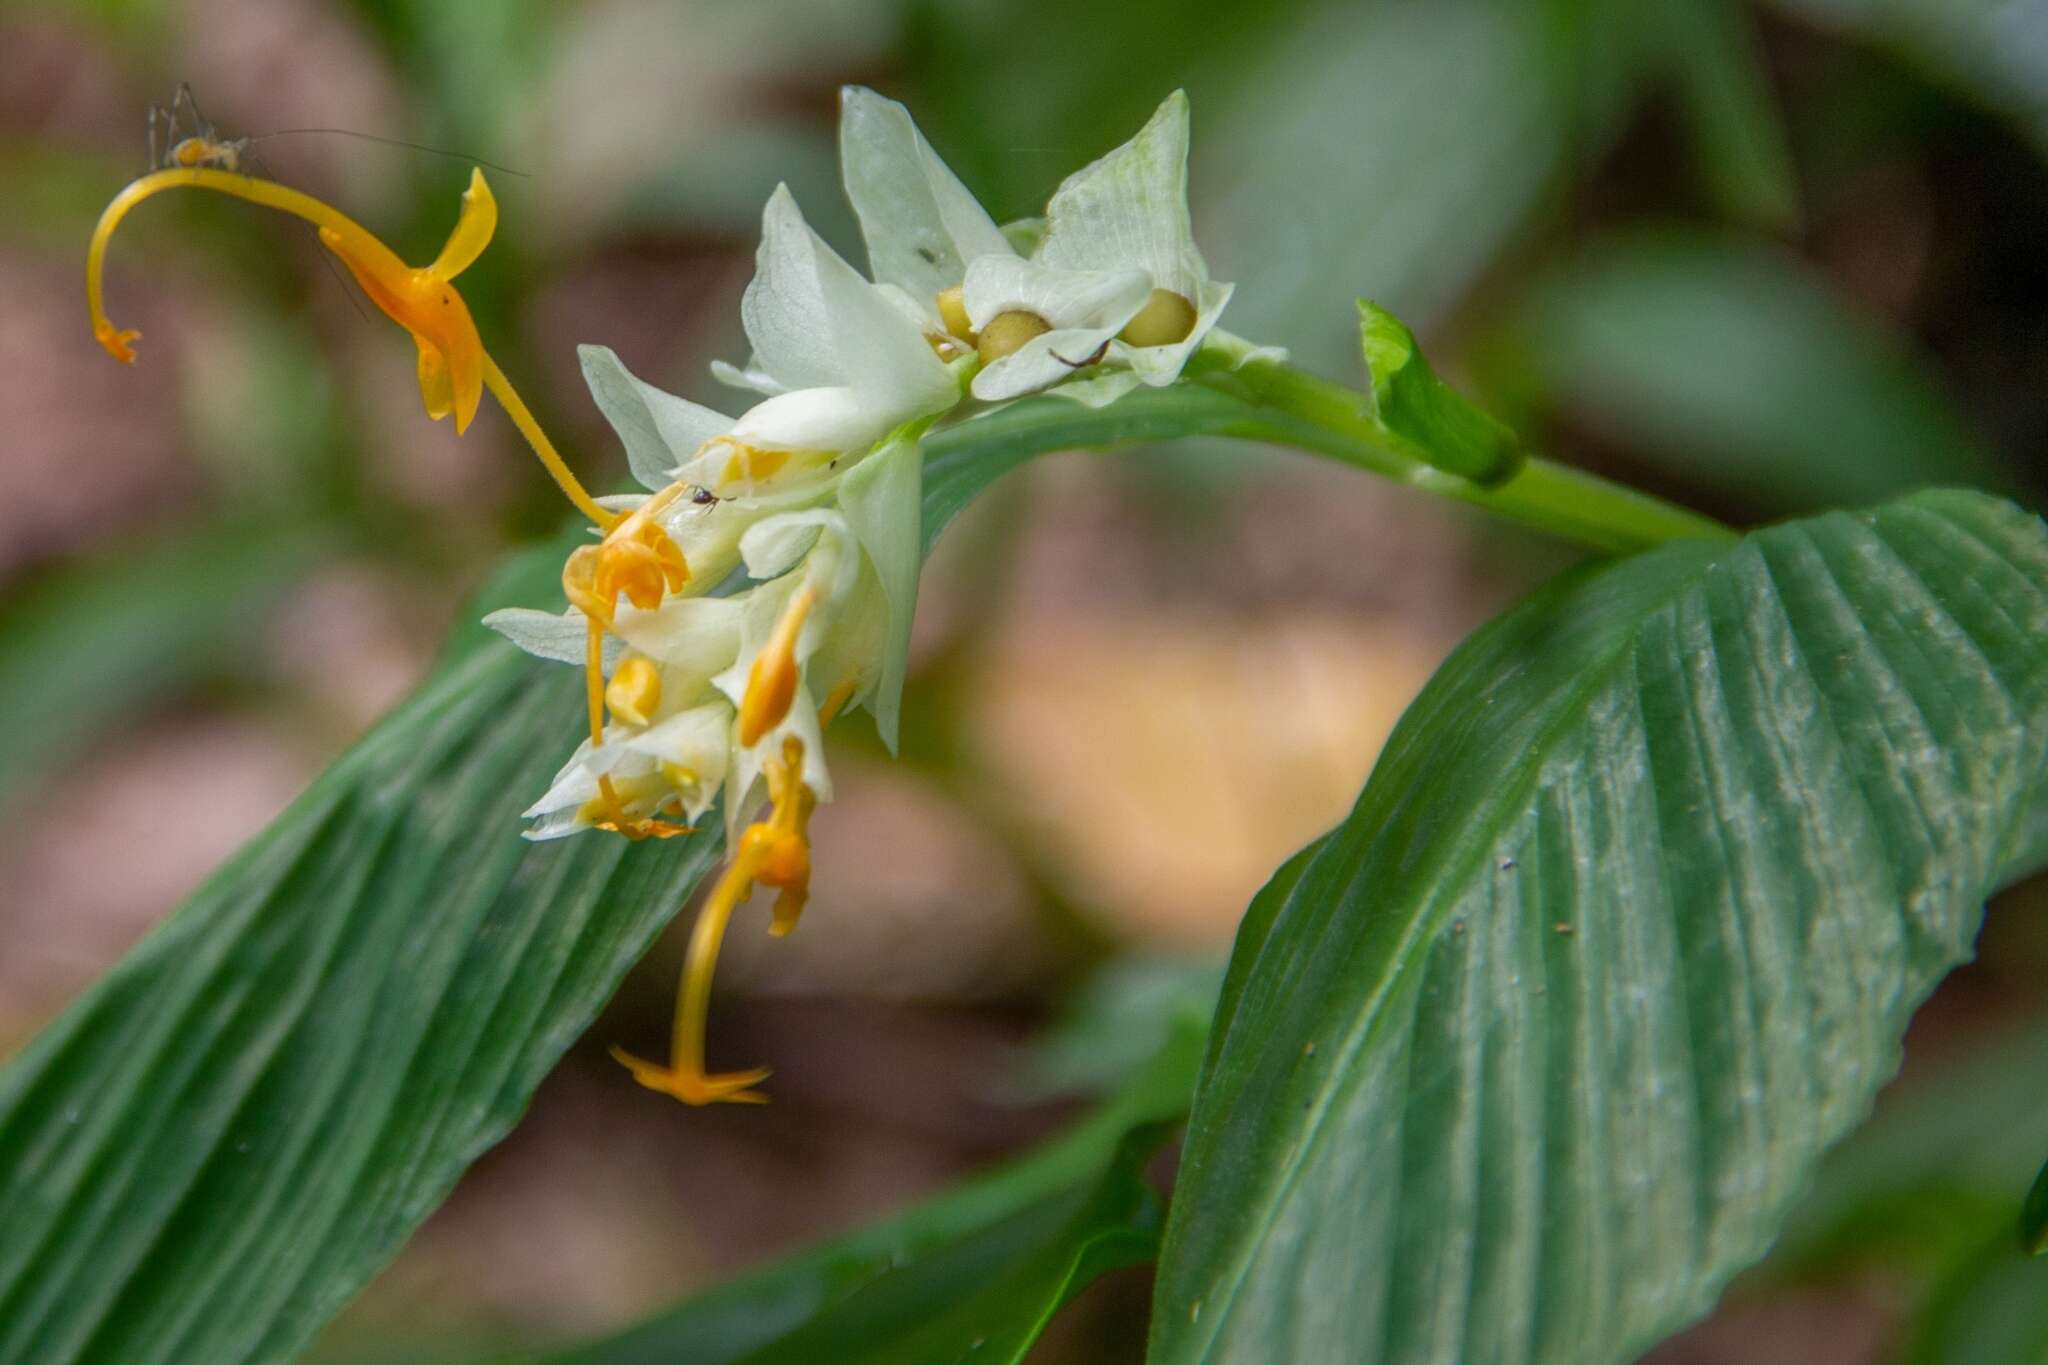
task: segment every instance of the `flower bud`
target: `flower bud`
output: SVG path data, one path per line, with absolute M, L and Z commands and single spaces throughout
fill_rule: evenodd
M 1193 303 L 1182 294 L 1154 287 L 1143 306 L 1119 334 L 1119 339 L 1132 346 L 1143 347 L 1173 345 L 1186 339 L 1192 332 L 1197 319 L 1197 311 Z
M 1017 351 L 1034 338 L 1051 330 L 1051 326 L 1042 316 L 1026 311 L 1015 310 L 997 314 L 981 331 L 975 343 L 983 365 L 990 364 Z

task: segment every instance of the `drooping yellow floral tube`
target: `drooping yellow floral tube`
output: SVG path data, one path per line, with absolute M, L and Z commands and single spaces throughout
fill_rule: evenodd
M 661 1066 L 614 1046 L 609 1051 L 641 1085 L 695 1106 L 719 1102 L 766 1103 L 766 1096 L 754 1088 L 771 1073 L 767 1067 L 732 1073 L 708 1074 L 705 1069 L 705 1028 L 714 968 L 729 920 L 757 883 L 778 889 L 769 932 L 779 937 L 793 929 L 808 897 L 811 864 L 808 825 L 816 799 L 803 781 L 804 747 L 801 738 L 785 737 L 782 755 L 764 764 L 773 805 L 769 819 L 749 825 L 695 922 L 678 994 L 669 1066 Z
M 106 206 L 92 237 L 87 260 L 87 301 L 95 338 L 115 359 L 132 364 L 139 331 L 117 329 L 105 313 L 102 282 L 105 257 L 113 233 L 131 209 L 159 192 L 177 188 L 209 189 L 293 215 L 317 227 L 322 244 L 342 261 L 367 296 L 414 338 L 418 352 L 418 376 L 426 412 L 436 421 L 453 413 L 457 432 L 465 431 L 475 414 L 484 388 L 489 387 L 560 488 L 586 517 L 601 528 L 609 528 L 618 518 L 596 503 L 569 469 L 501 370 L 486 352 L 464 300 L 451 282 L 482 253 L 496 229 L 497 205 L 480 169 L 474 169 L 456 225 L 436 260 L 425 267 L 408 267 L 388 246 L 354 220 L 316 198 L 276 182 L 211 167 L 161 169 L 131 182 Z

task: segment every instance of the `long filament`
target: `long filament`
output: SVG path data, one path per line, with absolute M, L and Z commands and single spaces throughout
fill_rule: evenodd
M 743 843 L 727 866 L 695 921 L 678 995 L 672 1035 L 670 1069 L 697 1076 L 705 1075 L 705 1033 L 714 969 L 728 921 L 751 889 L 759 855 Z

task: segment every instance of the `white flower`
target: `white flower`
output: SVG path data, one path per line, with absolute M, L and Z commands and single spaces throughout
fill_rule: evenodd
M 1051 199 L 1046 217 L 999 227 L 931 147 L 902 105 L 856 86 L 842 90 L 840 144 L 844 184 L 859 219 L 875 280 L 933 335 L 975 347 L 984 363 L 971 386 L 975 398 L 998 403 L 1048 389 L 1099 406 L 1139 385 L 1172 383 L 1215 325 L 1233 287 L 1212 280 L 1193 238 L 1186 198 L 1188 107 L 1184 94 L 1176 91 L 1133 139 L 1067 179 Z
M 984 367 L 972 384 L 975 396 L 988 400 L 1010 398 L 1084 374 L 1085 387 L 1068 385 L 1068 391 L 1092 403 L 1107 402 L 1138 384 L 1169 385 L 1215 325 L 1234 287 L 1212 280 L 1194 239 L 1187 202 L 1188 104 L 1184 93 L 1176 91 L 1132 139 L 1066 179 L 1048 202 L 1044 238 L 1023 267 L 1000 261 L 970 263 L 965 299 L 971 319 L 992 318 L 1009 308 L 1036 312 L 1052 331 Z M 1103 369 L 1093 375 L 1077 370 L 1071 362 L 1095 359 Z M 1107 348 L 1097 358 L 1091 349 L 1073 350 L 1091 336 Z M 1045 339 L 1059 330 L 1075 333 L 1053 346 Z M 1142 289 L 1129 283 L 1134 273 L 1144 278 Z
M 842 88 L 839 139 L 843 183 L 858 220 L 868 252 L 870 272 L 878 285 L 903 291 L 927 322 L 950 331 L 936 304 L 940 296 L 962 285 L 970 262 L 984 256 L 1016 256 L 1012 244 L 967 188 L 932 149 L 903 105 L 860 86 Z
M 757 274 L 742 304 L 757 373 L 775 392 L 736 419 L 645 384 L 604 347 L 581 347 L 582 366 L 597 403 L 621 435 L 633 473 L 653 494 L 606 500 L 625 515 L 598 544 L 578 551 L 564 577 L 575 605 L 564 615 L 518 610 L 494 613 L 487 622 L 533 654 L 591 667 L 591 640 L 600 639 L 597 680 L 611 718 L 596 742 L 586 738 L 530 814 L 536 839 L 598 825 L 637 835 L 675 832 L 669 816 L 697 817 L 724 786 L 726 818 L 734 839 L 766 797 L 777 767 L 818 802 L 832 789 L 820 746 L 821 714 L 866 705 L 892 749 L 920 557 L 920 454 L 913 432 L 964 396 L 955 372 L 936 356 L 919 317 L 849 267 L 807 227 L 785 188 L 767 206 Z M 705 595 L 743 564 L 754 585 L 724 598 Z M 793 768 L 784 761 L 792 738 L 807 759 Z
M 759 450 L 862 452 L 902 423 L 953 407 L 961 397 L 959 381 L 926 339 L 925 330 L 886 294 L 857 273 L 807 226 L 786 186 L 779 186 L 766 207 L 756 273 L 742 300 L 742 320 L 754 354 L 746 371 L 721 366 L 721 378 L 770 395 L 736 421 L 729 434 L 737 444 Z
M 614 724 L 606 728 L 604 743 L 595 747 L 586 738 L 541 798 L 523 814 L 536 822 L 526 833 L 535 841 L 562 837 L 601 822 L 607 816 L 598 780 L 608 777 L 626 815 L 640 821 L 673 814 L 694 822 L 717 796 L 725 777 L 730 754 L 731 706 L 720 700 L 684 710 L 651 725 Z

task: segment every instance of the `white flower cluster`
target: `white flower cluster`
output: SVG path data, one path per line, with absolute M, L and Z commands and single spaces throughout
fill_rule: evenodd
M 635 836 L 675 833 L 723 792 L 730 847 L 766 801 L 802 841 L 802 823 L 782 808 L 831 798 L 819 726 L 844 708 L 866 706 L 893 748 L 920 557 L 920 437 L 939 421 L 968 419 L 997 403 L 1049 390 L 1101 405 L 1142 384 L 1171 384 L 1214 325 L 1232 287 L 1212 280 L 1193 241 L 1186 201 L 1187 100 L 1176 92 L 1134 138 L 1064 181 L 1040 218 L 1000 228 L 928 145 L 903 106 L 860 87 L 844 91 L 840 142 L 844 179 L 868 249 L 873 280 L 863 277 L 811 231 L 785 186 L 766 205 L 756 272 L 741 309 L 753 353 L 745 366 L 713 365 L 717 378 L 764 396 L 736 420 L 641 382 L 604 347 L 582 348 L 583 372 L 649 495 L 604 500 L 617 519 L 564 570 L 569 612 L 498 611 L 487 622 L 527 650 L 591 670 L 591 733 L 530 812 L 532 838 L 550 838 L 595 825 Z

